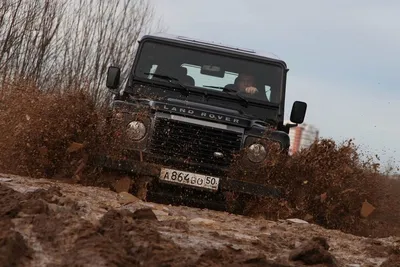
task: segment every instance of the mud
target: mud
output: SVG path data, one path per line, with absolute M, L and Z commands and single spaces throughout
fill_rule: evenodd
M 14 226 L 10 220 L 5 219 L 0 222 L 0 262 L 2 266 L 24 266 L 24 263 L 27 263 L 29 259 L 32 254 L 32 250 L 28 246 L 21 234 L 11 228 Z
M 323 237 L 315 237 L 301 245 L 300 247 L 292 251 L 289 256 L 289 259 L 293 261 L 301 262 L 307 265 L 325 264 L 328 266 L 338 266 L 337 262 L 335 258 L 329 251 L 329 246 L 326 239 Z
M 123 193 L 118 194 L 108 189 L 77 185 L 56 181 L 41 179 L 31 179 L 18 176 L 2 174 L 0 178 L 0 190 L 1 266 L 304 266 L 311 263 L 315 266 L 346 266 L 346 264 L 359 264 L 363 266 L 378 266 L 385 261 L 393 262 L 397 259 L 396 248 L 400 243 L 400 237 L 379 238 L 366 238 L 354 236 L 333 230 L 328 230 L 313 224 L 280 220 L 276 222 L 252 218 L 204 209 L 196 209 L 188 207 L 170 206 L 144 202 L 132 196 L 131 201 L 127 202 L 122 199 Z

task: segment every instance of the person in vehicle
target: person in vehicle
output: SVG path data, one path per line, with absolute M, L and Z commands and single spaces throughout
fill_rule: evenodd
M 234 84 L 230 84 L 226 86 L 224 91 L 228 91 L 228 92 L 233 90 L 237 92 L 241 92 L 250 95 L 254 98 L 266 100 L 268 101 L 267 97 L 265 96 L 265 92 L 256 88 L 256 81 L 254 76 L 250 74 L 246 73 L 240 73 L 236 79 L 235 78 Z
M 240 73 L 238 77 L 237 77 L 235 81 L 235 85 L 237 86 L 238 91 L 240 91 L 244 92 L 248 94 L 254 94 L 260 91 L 255 87 L 255 79 L 252 75 L 244 73 Z

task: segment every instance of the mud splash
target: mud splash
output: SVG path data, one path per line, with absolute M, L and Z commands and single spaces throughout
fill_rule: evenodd
M 350 140 L 338 145 L 333 140 L 321 139 L 316 142 L 310 147 L 291 157 L 277 153 L 272 153 L 263 166 L 249 174 L 243 174 L 241 166 L 233 166 L 231 175 L 238 178 L 243 177 L 265 183 L 279 186 L 284 189 L 284 195 L 282 199 L 258 199 L 250 202 L 247 207 L 247 215 L 262 216 L 269 219 L 275 219 L 293 217 L 301 218 L 331 229 L 337 229 L 353 234 L 365 236 L 387 236 L 400 234 L 400 181 L 381 174 L 378 170 L 379 164 L 370 159 L 362 161 L 357 146 Z M 376 208 L 368 218 L 364 218 L 360 213 L 364 202 L 370 203 Z
M 284 190 L 284 199 L 257 199 L 248 203 L 246 211 L 249 216 L 260 216 L 270 219 L 282 219 L 290 217 L 301 218 L 327 227 L 359 235 L 387 236 L 400 233 L 400 182 L 378 173 L 376 162 L 360 160 L 358 149 L 351 140 L 339 145 L 331 140 L 323 139 L 292 157 L 271 153 L 265 164 L 251 172 L 243 173 L 241 166 L 232 166 L 231 176 L 281 186 Z M 16 84 L 1 89 L 0 132 L 7 133 L 0 136 L 0 171 L 34 177 L 67 178 L 78 177 L 77 181 L 84 179 L 86 184 L 106 184 L 98 180 L 97 172 L 89 166 L 91 157 L 111 147 L 116 148 L 118 140 L 114 134 L 117 126 L 109 122 L 107 110 L 96 105 L 88 93 L 74 90 L 62 93 L 44 93 L 34 87 Z M 366 200 L 377 208 L 367 219 L 360 216 L 361 205 Z
M 1 89 L 1 95 L 0 132 L 4 133 L 0 137 L 0 168 L 10 172 L 37 177 L 50 177 L 64 172 L 65 176 L 71 174 L 72 166 L 67 166 L 76 164 L 72 154 L 66 152 L 72 142 L 78 142 L 84 144 L 88 153 L 93 153 L 101 143 L 100 139 L 104 136 L 96 132 L 105 117 L 104 111 L 96 107 L 89 94 L 80 91 L 45 93 L 34 87 L 15 84 Z

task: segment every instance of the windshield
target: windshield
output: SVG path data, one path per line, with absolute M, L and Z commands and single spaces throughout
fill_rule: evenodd
M 135 71 L 136 76 L 143 78 L 165 81 L 169 79 L 174 80 L 178 80 L 182 85 L 199 87 L 205 90 L 213 90 L 230 93 L 237 93 L 241 96 L 249 100 L 256 99 L 279 104 L 280 100 L 280 89 L 282 84 L 284 68 L 278 66 L 266 63 L 262 63 L 248 59 L 238 58 L 220 54 L 215 54 L 209 51 L 197 50 L 196 48 L 182 47 L 178 47 L 170 45 L 147 41 L 143 45 Z

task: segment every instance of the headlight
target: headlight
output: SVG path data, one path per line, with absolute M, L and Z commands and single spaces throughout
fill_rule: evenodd
M 248 159 L 253 162 L 258 163 L 262 161 L 266 158 L 267 154 L 267 152 L 265 146 L 261 144 L 257 143 L 256 143 L 249 146 L 247 154 Z
M 127 133 L 128 137 L 136 141 L 143 139 L 146 134 L 146 129 L 145 124 L 139 121 L 133 121 L 128 124 Z

